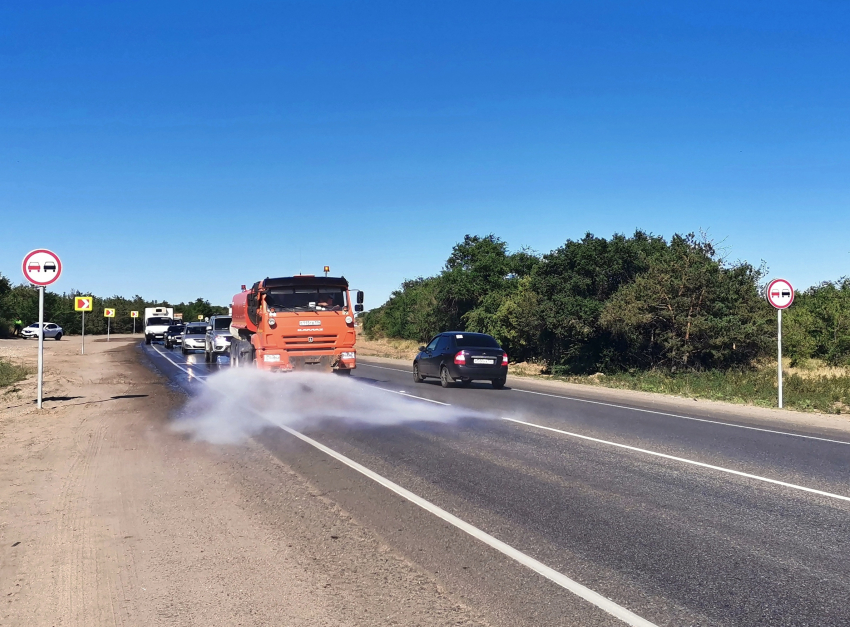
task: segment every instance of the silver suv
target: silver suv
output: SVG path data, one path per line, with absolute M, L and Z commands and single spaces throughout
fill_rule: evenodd
M 219 315 L 210 317 L 207 323 L 205 341 L 205 361 L 209 363 L 217 361 L 217 356 L 221 354 L 229 354 L 232 337 L 230 330 L 230 326 L 232 317 L 228 315 Z

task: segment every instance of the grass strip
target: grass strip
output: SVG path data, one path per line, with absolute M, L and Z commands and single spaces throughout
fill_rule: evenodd
M 16 364 L 4 359 L 0 358 L 0 388 L 6 387 L 24 379 L 33 372 L 33 369 L 20 364 Z
M 558 376 L 554 378 L 575 383 L 587 384 L 620 389 L 625 389 L 769 407 L 778 407 L 776 370 L 767 368 L 747 371 L 712 371 L 673 373 L 658 371 L 585 376 Z M 850 373 L 839 376 L 801 376 L 797 374 L 786 374 L 783 378 L 784 408 L 835 414 L 850 413 Z

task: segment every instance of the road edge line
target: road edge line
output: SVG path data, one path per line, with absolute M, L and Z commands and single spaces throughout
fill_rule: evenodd
M 850 502 L 850 496 L 845 496 L 795 484 L 718 466 L 637 447 L 593 437 L 507 417 L 501 417 L 502 420 L 535 428 L 554 432 L 572 437 L 616 447 L 663 458 L 723 472 L 776 485 L 790 488 L 831 498 Z
M 342 454 L 285 425 L 277 425 L 283 430 L 307 443 L 416 505 L 539 574 L 627 624 L 636 627 L 658 627 L 652 623 L 596 592 L 468 523 Z

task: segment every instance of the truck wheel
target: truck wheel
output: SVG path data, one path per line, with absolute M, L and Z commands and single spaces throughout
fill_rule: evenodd
M 444 365 L 441 369 L 440 378 L 442 388 L 449 388 L 452 384 L 452 380 L 447 369 Z
M 239 367 L 238 358 L 238 352 L 236 349 L 237 342 L 232 342 L 229 348 L 230 367 Z
M 150 345 L 151 343 L 151 339 L 147 334 L 145 337 L 145 343 L 146 345 Z
M 338 369 L 334 371 L 337 375 L 346 376 L 350 376 L 352 371 L 350 370 L 352 369 Z

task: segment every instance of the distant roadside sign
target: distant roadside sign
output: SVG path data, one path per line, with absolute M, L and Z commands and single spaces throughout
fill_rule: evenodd
M 104 317 L 110 318 L 115 317 L 115 309 L 105 308 L 104 311 Z
M 31 283 L 38 286 L 46 286 L 51 284 L 57 280 L 61 274 L 62 270 L 62 265 L 58 255 L 49 250 L 43 249 L 36 249 L 27 254 L 24 259 L 22 265 L 22 270 L 25 278 Z
M 132 311 L 131 310 L 130 315 L 132 318 L 137 318 L 138 316 L 138 311 Z
M 198 315 L 198 320 L 201 321 L 204 319 L 203 315 Z
M 89 296 L 79 296 L 75 298 L 75 311 L 83 312 L 86 311 L 92 311 L 93 307 L 93 297 Z
M 794 291 L 792 286 L 787 280 L 781 279 L 776 279 L 771 281 L 766 290 L 766 297 L 769 303 L 777 309 L 786 309 L 791 305 L 794 299 Z
M 183 318 L 183 314 L 181 313 L 176 313 L 173 315 L 173 319 L 176 320 L 181 320 L 181 322 Z

